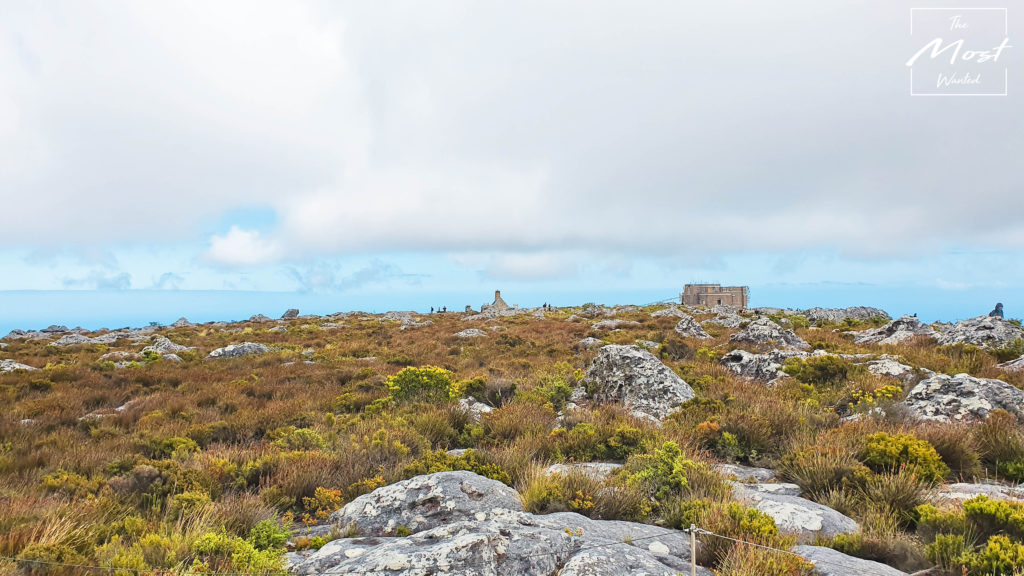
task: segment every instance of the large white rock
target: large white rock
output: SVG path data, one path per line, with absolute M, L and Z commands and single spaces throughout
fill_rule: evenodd
M 1024 370 L 1024 356 L 1022 356 L 1015 360 L 1010 361 L 997 365 L 1001 368 L 1008 370 L 1015 371 Z
M 979 378 L 963 373 L 953 376 L 938 374 L 920 382 L 908 393 L 903 403 L 919 418 L 946 422 L 955 421 L 967 421 L 985 419 L 994 409 L 1003 409 L 1020 418 L 1024 418 L 1024 392 L 1017 388 L 1000 380 Z
M 864 321 L 879 318 L 890 319 L 889 315 L 884 311 L 876 308 L 869 307 L 857 306 L 858 307 L 838 308 L 822 308 L 816 307 L 804 311 L 804 315 L 811 323 L 820 324 L 826 323 L 837 324 L 842 322 L 847 319 L 859 320 Z
M 609 345 L 601 348 L 593 363 L 587 371 L 583 380 L 591 398 L 603 402 L 621 402 L 634 416 L 659 421 L 695 396 L 691 387 L 673 371 L 649 352 L 636 346 Z
M 144 354 L 148 352 L 154 352 L 162 355 L 167 354 L 176 354 L 182 352 L 195 350 L 195 348 L 181 345 L 175 343 L 166 337 L 161 335 L 153 336 L 153 344 L 144 348 L 141 352 Z
M 38 368 L 16 362 L 12 360 L 7 359 L 3 360 L 0 360 L 0 373 L 12 372 L 21 370 L 26 371 L 36 371 Z
M 993 500 L 1024 501 L 1024 487 L 990 483 L 954 483 L 939 488 L 933 497 L 935 501 L 964 501 L 983 495 Z

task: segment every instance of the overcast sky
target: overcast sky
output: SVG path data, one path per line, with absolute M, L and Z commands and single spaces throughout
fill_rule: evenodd
M 906 62 L 922 43 L 910 34 L 910 7 L 954 6 L 958 3 L 882 0 L 487 2 L 255 2 L 29 2 L 0 0 L 0 267 L 0 290 L 241 290 L 381 294 L 382 309 L 388 293 L 455 290 L 487 292 L 500 285 L 585 295 L 587 287 L 672 293 L 694 278 L 763 286 L 833 283 L 948 291 L 958 300 L 994 291 L 1011 302 L 1024 286 L 1024 108 L 1018 95 L 1020 58 L 1010 47 L 993 70 L 1009 69 L 1007 97 L 911 97 Z M 1011 46 L 1024 16 L 1008 11 Z

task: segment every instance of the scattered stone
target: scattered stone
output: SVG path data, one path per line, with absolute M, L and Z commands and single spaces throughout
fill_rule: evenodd
M 583 381 L 594 400 L 606 402 L 621 402 L 634 416 L 659 421 L 695 396 L 692 388 L 673 371 L 649 352 L 636 346 L 609 345 L 601 348 L 593 363 L 587 371 Z
M 263 323 L 268 322 L 272 322 L 274 320 L 262 314 L 258 314 L 250 317 L 249 321 L 252 322 Z
M 784 329 L 774 322 L 767 318 L 761 318 L 753 321 L 744 329 L 730 337 L 730 342 L 745 343 L 757 345 L 783 345 L 796 348 L 806 349 L 810 347 L 807 343 L 796 335 L 792 330 Z
M 616 463 L 594 462 L 588 462 L 584 463 L 560 464 L 554 464 L 546 468 L 543 473 L 547 475 L 563 475 L 580 474 L 596 480 L 602 480 L 608 477 L 616 471 L 622 468 L 622 464 Z
M 144 360 L 143 354 L 123 351 L 114 351 L 104 354 L 97 359 L 102 362 L 113 362 L 117 363 L 140 362 Z
M 49 334 L 56 334 L 69 332 L 68 327 L 63 325 L 52 325 L 48 327 L 41 330 L 41 332 Z
M 676 333 L 683 337 L 702 339 L 708 339 L 712 338 L 692 316 L 683 314 L 674 329 Z
M 190 327 L 194 325 L 185 317 L 181 317 L 175 322 L 170 327 L 174 328 Z
M 865 343 L 896 344 L 908 339 L 918 336 L 936 337 L 936 333 L 934 329 L 911 316 L 904 316 L 881 327 L 860 332 L 855 338 L 855 343 L 861 344 Z
M 463 330 L 455 334 L 455 337 L 462 339 L 470 339 L 475 338 L 484 337 L 488 334 L 482 330 L 474 328 Z
M 288 329 L 284 326 L 275 326 L 268 329 L 268 332 L 275 333 L 286 333 Z M 312 328 L 312 325 L 305 325 L 304 327 Z
M 282 315 L 281 319 L 293 319 L 298 317 L 300 312 L 298 309 L 290 308 Z
M 178 362 L 178 363 L 183 362 L 182 358 L 176 354 L 171 353 L 162 355 L 162 359 L 167 361 Z
M 153 344 L 144 348 L 141 352 L 145 354 L 149 352 L 155 353 L 163 355 L 170 354 L 176 354 L 182 352 L 194 351 L 195 347 L 189 347 L 177 344 L 166 337 L 161 335 L 153 336 Z
M 891 319 L 889 315 L 884 311 L 876 308 L 857 306 L 858 307 L 838 308 L 821 308 L 817 307 L 806 310 L 803 314 L 812 324 L 838 324 L 847 319 L 866 321 L 878 318 Z
M 791 548 L 793 552 L 815 566 L 815 576 L 908 576 L 908 574 L 884 564 L 847 555 L 831 548 L 820 546 L 801 545 Z
M 270 352 L 270 348 L 262 344 L 250 342 L 245 342 L 241 344 L 235 344 L 214 350 L 208 355 L 207 359 L 222 358 L 235 358 L 250 355 L 262 355 Z
M 759 491 L 741 483 L 735 483 L 733 487 L 736 498 L 748 501 L 753 507 L 773 518 L 780 532 L 794 534 L 799 542 L 812 542 L 819 537 L 829 539 L 839 534 L 859 533 L 860 527 L 854 520 L 830 508 L 798 496 Z
M 578 312 L 579 316 L 590 318 L 602 317 L 606 317 L 614 315 L 615 311 L 609 308 L 591 303 L 587 303 L 582 306 Z
M 1017 325 L 998 317 L 981 316 L 955 323 L 944 330 L 937 336 L 938 345 L 967 344 L 989 349 L 999 349 L 1013 343 L 1019 339 L 1024 339 L 1024 331 Z
M 590 327 L 596 331 L 613 330 L 620 329 L 624 327 L 628 328 L 640 326 L 639 322 L 616 319 L 608 319 L 597 322 Z
M 655 350 L 659 348 L 660 344 L 656 342 L 648 340 L 637 340 L 636 342 L 638 346 L 640 346 L 649 350 Z
M 734 486 L 738 484 L 742 485 L 743 489 L 760 493 L 789 496 L 800 496 L 802 490 L 799 485 L 791 483 L 769 482 L 756 482 L 752 483 L 746 482 L 733 482 Z
M 602 346 L 603 345 L 603 341 L 597 338 L 592 337 L 588 337 L 581 340 L 576 344 L 578 348 L 586 349 L 590 349 Z
M 775 478 L 775 473 L 771 470 L 766 468 L 752 467 L 742 465 L 722 463 L 715 465 L 715 470 L 727 477 L 735 477 L 737 481 L 748 483 L 764 483 L 769 482 Z
M 19 363 L 8 359 L 0 360 L 0 373 L 12 372 L 21 370 L 26 371 L 36 371 L 40 369 L 31 366 Z
M 908 393 L 903 403 L 919 418 L 944 422 L 977 420 L 986 418 L 994 409 L 1004 409 L 1019 418 L 1024 418 L 1024 391 L 1000 380 L 973 377 L 964 373 L 953 376 L 938 374 L 920 382 Z

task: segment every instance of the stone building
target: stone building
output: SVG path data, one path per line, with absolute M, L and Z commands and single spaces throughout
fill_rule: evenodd
M 680 297 L 682 305 L 691 306 L 710 306 L 722 305 L 744 309 L 748 308 L 749 288 L 745 286 L 728 286 L 724 287 L 718 284 L 686 284 Z

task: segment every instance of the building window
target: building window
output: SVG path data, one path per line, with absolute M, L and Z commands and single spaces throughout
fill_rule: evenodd
M 722 304 L 722 300 L 720 299 L 717 300 L 718 305 L 721 305 Z

